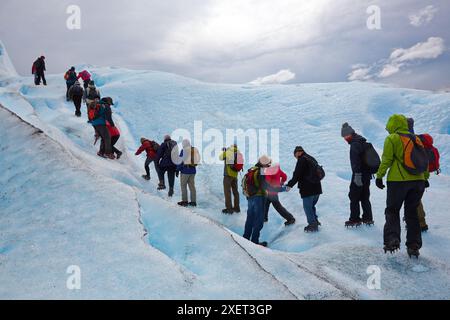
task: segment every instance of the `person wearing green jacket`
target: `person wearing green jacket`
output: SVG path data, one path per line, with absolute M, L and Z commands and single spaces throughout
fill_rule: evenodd
M 221 153 L 219 159 L 224 162 L 224 177 L 223 182 L 225 201 L 225 208 L 221 212 L 227 214 L 240 213 L 240 203 L 237 177 L 238 179 L 238 172 L 233 167 L 236 156 L 239 152 L 237 145 L 234 144 L 228 148 L 224 148 Z M 234 198 L 234 201 L 232 201 L 232 193 Z
M 404 149 L 400 134 L 410 134 L 406 117 L 402 115 L 395 114 L 390 117 L 387 123 L 386 128 L 389 134 L 385 140 L 381 164 L 376 175 L 376 184 L 378 188 L 384 189 L 383 178 L 387 172 L 387 196 L 385 213 L 384 240 L 384 251 L 394 252 L 400 248 L 400 237 L 401 233 L 400 218 L 400 210 L 403 204 L 405 208 L 405 219 L 408 226 L 406 244 L 409 256 L 419 256 L 419 250 L 422 246 L 422 241 L 420 228 L 417 211 L 419 205 L 425 189 L 425 180 L 428 179 L 429 173 L 412 174 L 406 170 L 403 164 L 404 154 Z

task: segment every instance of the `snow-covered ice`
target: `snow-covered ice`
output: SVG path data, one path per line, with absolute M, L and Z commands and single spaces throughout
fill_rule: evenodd
M 79 298 L 214 299 L 450 299 L 450 222 L 448 216 L 450 141 L 450 94 L 397 88 L 377 84 L 357 83 L 272 85 L 267 86 L 210 84 L 167 73 L 102 67 L 90 69 L 103 96 L 112 96 L 115 102 L 113 117 L 123 133 L 117 147 L 125 152 L 119 161 L 104 160 L 96 156 L 92 130 L 85 117 L 75 118 L 73 106 L 65 101 L 65 84 L 62 75 L 47 75 L 48 87 L 34 87 L 32 77 L 19 77 L 0 43 L 0 169 L 0 298 Z M 178 181 L 173 199 L 167 198 L 166 192 L 156 191 L 155 173 L 151 165 L 151 182 L 142 180 L 144 156 L 134 157 L 141 136 L 161 141 L 164 134 L 179 128 L 193 131 L 194 121 L 202 120 L 203 129 L 280 129 L 280 164 L 289 175 L 296 164 L 291 152 L 296 145 L 301 145 L 318 159 L 327 172 L 323 194 L 318 205 L 318 213 L 323 226 L 317 235 L 302 232 L 306 222 L 297 190 L 281 194 L 281 201 L 298 221 L 287 229 L 273 208 L 260 238 L 269 242 L 269 250 L 256 246 L 241 237 L 245 220 L 246 200 L 241 196 L 242 213 L 234 216 L 222 215 L 222 165 L 199 165 L 196 179 L 199 206 L 194 209 L 179 208 L 176 204 L 180 197 Z M 348 187 L 350 176 L 348 147 L 340 136 L 340 125 L 347 121 L 381 150 L 385 135 L 384 125 L 391 113 L 403 113 L 416 119 L 416 131 L 431 133 L 440 151 L 443 172 L 440 176 L 432 175 L 424 200 L 430 231 L 422 236 L 424 244 L 419 260 L 409 260 L 404 249 L 395 255 L 385 255 L 382 250 L 385 192 L 371 187 L 375 226 L 347 230 L 343 225 L 348 216 Z M 78 265 L 81 271 L 81 290 L 70 290 L 66 288 L 67 266 Z M 381 288 L 373 291 L 367 287 L 368 267 L 374 265 L 381 270 Z

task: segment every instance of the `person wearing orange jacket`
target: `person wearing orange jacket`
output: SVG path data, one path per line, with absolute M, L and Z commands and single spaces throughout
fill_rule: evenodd
M 277 190 L 287 181 L 287 177 L 286 173 L 282 171 L 279 164 L 276 164 L 273 166 L 265 169 L 264 173 L 265 175 L 266 181 L 273 189 L 268 190 L 267 192 L 265 204 L 265 222 L 269 221 L 268 220 L 268 215 L 270 207 L 270 204 L 272 204 L 276 211 L 286 220 L 285 225 L 287 226 L 295 223 L 295 219 L 291 213 L 284 207 L 282 205 L 279 199 Z

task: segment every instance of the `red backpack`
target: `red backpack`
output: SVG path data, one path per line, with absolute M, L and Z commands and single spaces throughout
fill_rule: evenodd
M 89 104 L 88 113 L 88 117 L 89 121 L 95 120 L 99 115 L 101 108 L 103 108 L 103 106 L 101 104 L 93 102 L 94 103 Z
M 428 156 L 429 164 L 429 172 L 436 172 L 436 174 L 439 174 L 441 170 L 440 169 L 440 155 L 438 149 L 434 146 L 433 145 L 433 139 L 431 135 L 427 134 L 421 134 L 423 135 L 419 135 L 419 137 L 423 144 L 425 148 L 425 150 Z
M 234 160 L 233 164 L 230 165 L 230 168 L 235 171 L 238 172 L 242 171 L 244 166 L 244 160 L 243 156 L 241 152 L 237 151 L 238 152 L 234 152 Z
M 247 173 L 244 176 L 241 182 L 241 185 L 243 190 L 243 194 L 248 198 L 253 196 L 256 195 L 260 187 L 258 177 L 260 173 L 260 168 L 256 167 L 252 167 L 254 168 L 249 169 Z

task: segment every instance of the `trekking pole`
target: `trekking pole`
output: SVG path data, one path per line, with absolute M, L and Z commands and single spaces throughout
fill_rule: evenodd
M 95 135 L 94 146 L 95 146 L 99 138 L 99 136 L 97 135 Z

